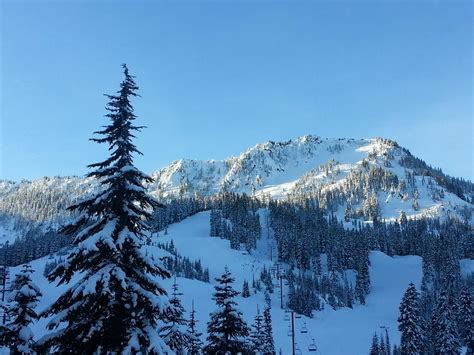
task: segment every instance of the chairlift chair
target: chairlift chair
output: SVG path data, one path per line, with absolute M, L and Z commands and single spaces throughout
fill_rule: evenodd
M 300 319 L 302 318 L 301 314 L 296 313 L 295 318 Z
M 306 325 L 306 323 L 304 323 L 303 328 L 302 326 L 300 331 L 303 335 L 304 334 L 308 333 L 308 329 Z
M 317 351 L 317 347 L 315 343 L 315 341 L 316 340 L 312 339 L 313 341 L 308 347 L 308 351 L 311 352 L 315 352 Z

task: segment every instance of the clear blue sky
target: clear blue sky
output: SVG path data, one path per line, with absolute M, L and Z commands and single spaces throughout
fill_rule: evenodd
M 89 141 L 92 132 L 107 122 L 103 116 L 106 99 L 102 94 L 115 92 L 122 77 L 120 64 L 126 62 L 137 79 L 142 97 L 134 101 L 141 123 L 149 127 L 140 134 L 137 144 L 145 155 L 136 161 L 139 168 L 149 173 L 179 158 L 219 159 L 238 154 L 254 144 L 268 140 L 285 140 L 309 133 L 327 137 L 364 137 L 382 136 L 392 138 L 429 163 L 453 175 L 473 179 L 473 10 L 471 2 L 435 1 L 320 2 L 180 1 L 1 1 L 1 60 L 1 154 L 0 177 L 14 180 L 38 178 L 47 175 L 81 175 L 87 171 L 86 165 L 105 158 L 106 149 Z

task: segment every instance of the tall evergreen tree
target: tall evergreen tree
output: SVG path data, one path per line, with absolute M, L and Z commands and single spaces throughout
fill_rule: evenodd
M 181 303 L 179 296 L 183 295 L 178 290 L 178 285 L 175 278 L 172 288 L 172 294 L 169 301 L 173 308 L 166 319 L 167 323 L 161 329 L 160 333 L 168 347 L 176 354 L 185 354 L 185 349 L 191 338 L 191 337 L 186 330 L 180 328 L 188 323 L 184 316 L 185 310 Z
M 461 292 L 460 301 L 461 332 L 462 338 L 464 343 L 467 348 L 467 354 L 474 354 L 474 331 L 473 318 L 474 306 L 473 306 L 471 293 L 468 287 L 464 286 Z
M 440 295 L 433 316 L 432 324 L 434 336 L 434 346 L 436 354 L 444 354 L 455 355 L 460 354 L 460 348 L 458 340 L 458 336 L 456 326 L 456 319 L 452 303 L 449 298 L 447 292 L 443 290 Z
M 422 352 L 423 344 L 421 322 L 419 310 L 419 295 L 413 283 L 410 283 L 402 299 L 399 309 L 400 311 L 400 315 L 398 319 L 399 325 L 399 329 L 401 333 L 401 342 L 400 346 L 403 354 L 412 355 L 420 354 Z
M 263 349 L 262 353 L 265 355 L 275 355 L 275 347 L 274 343 L 272 326 L 271 311 L 271 301 L 270 296 L 268 292 L 266 292 L 265 295 L 266 306 L 263 315 L 263 327 L 264 335 Z
M 0 346 L 4 346 L 9 348 L 12 355 L 23 354 L 35 354 L 34 348 L 35 344 L 33 338 L 33 333 L 29 326 L 32 322 L 37 320 L 38 316 L 34 309 L 42 295 L 38 287 L 32 282 L 31 277 L 33 271 L 30 265 L 26 264 L 16 276 L 12 284 L 12 290 L 7 299 L 9 303 L 5 310 L 9 316 L 10 322 L 4 326 L 0 326 Z
M 370 288 L 369 265 L 368 252 L 364 252 L 359 258 L 357 268 L 356 280 L 355 291 L 355 296 L 360 303 L 361 304 L 365 304 L 366 300 L 366 296 L 369 294 Z
M 197 324 L 196 316 L 196 312 L 194 308 L 194 300 L 192 304 L 192 309 L 188 325 L 188 332 L 190 336 L 190 340 L 189 340 L 187 348 L 189 355 L 198 355 L 202 354 L 202 349 L 203 345 L 200 338 L 202 334 L 198 331 L 196 326 Z
M 254 324 L 252 324 L 252 330 L 250 334 L 250 339 L 251 349 L 254 353 L 259 354 L 263 354 L 265 337 L 264 328 L 264 323 L 263 317 L 260 313 L 259 307 L 257 305 L 257 314 L 254 319 L 255 319 Z
M 234 307 L 237 305 L 234 299 L 239 293 L 233 289 L 232 285 L 234 280 L 230 272 L 226 267 L 223 275 L 215 280 L 219 283 L 215 287 L 214 299 L 218 308 L 215 312 L 210 314 L 211 318 L 207 324 L 208 336 L 208 343 L 204 349 L 206 353 L 214 355 L 230 353 L 235 355 L 239 352 L 245 353 L 247 349 L 243 338 L 249 334 L 249 329 L 242 317 L 242 313 Z
M 111 154 L 106 160 L 88 166 L 94 170 L 86 176 L 96 179 L 99 184 L 98 192 L 67 209 L 80 215 L 78 219 L 63 228 L 63 232 L 74 237 L 74 247 L 64 263 L 59 265 L 49 276 L 50 282 L 59 279 L 59 284 L 69 283 L 75 274 L 80 279 L 63 294 L 43 313 L 44 317 L 53 317 L 47 326 L 52 332 L 41 339 L 40 343 L 44 349 L 54 348 L 58 353 L 141 353 L 156 354 L 169 350 L 159 333 L 160 323 L 172 309 L 167 300 L 167 292 L 158 280 L 171 277 L 169 273 L 163 266 L 162 260 L 155 260 L 147 256 L 143 247 L 146 232 L 150 229 L 148 224 L 152 210 L 160 205 L 147 194 L 143 184 L 151 182 L 151 178 L 143 173 L 134 166 L 133 154 L 141 154 L 133 143 L 134 134 L 143 128 L 132 123 L 136 118 L 130 99 L 137 96 L 138 87 L 124 64 L 124 77 L 117 95 L 106 95 L 109 99 L 106 109 L 110 123 L 97 133 L 101 138 L 92 138 L 94 142 L 107 144 Z M 57 330 L 59 325 L 66 325 Z
M 383 334 L 381 334 L 380 337 L 380 347 L 379 345 L 380 353 L 382 355 L 391 355 L 386 353 L 386 347 L 385 340 Z
M 380 348 L 379 339 L 376 333 L 375 333 L 372 339 L 372 341 L 369 354 L 372 355 L 381 355 L 380 352 Z
M 243 286 L 242 297 L 246 298 L 250 297 L 250 292 L 249 285 L 247 280 L 244 280 Z

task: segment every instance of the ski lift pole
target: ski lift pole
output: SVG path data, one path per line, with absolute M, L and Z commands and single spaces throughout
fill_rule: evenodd
M 279 275 L 280 281 L 280 291 L 281 305 L 281 309 L 285 308 L 283 306 L 283 275 L 281 274 Z
M 292 355 L 295 355 L 295 335 L 294 318 L 294 312 L 292 309 L 291 313 L 292 329 Z

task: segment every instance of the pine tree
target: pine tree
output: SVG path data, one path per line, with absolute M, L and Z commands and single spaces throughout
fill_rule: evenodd
M 212 209 L 210 213 L 210 236 L 215 237 L 220 236 L 219 233 L 219 226 L 221 221 L 218 212 L 216 211 L 218 210 Z
M 380 340 L 380 347 L 379 345 L 380 353 L 382 355 L 387 355 L 386 352 L 386 347 L 385 340 L 382 334 L 381 333 Z
M 202 354 L 202 349 L 203 345 L 200 339 L 202 335 L 197 329 L 196 325 L 197 325 L 196 315 L 195 314 L 196 312 L 194 308 L 194 300 L 192 304 L 192 309 L 188 325 L 188 333 L 190 337 L 187 348 L 189 355 L 198 355 Z
M 400 311 L 400 315 L 398 319 L 399 325 L 399 329 L 401 333 L 401 342 L 400 346 L 403 354 L 410 354 L 414 355 L 422 353 L 423 341 L 421 323 L 419 308 L 419 295 L 413 283 L 410 283 L 402 299 L 399 309 Z
M 474 336 L 473 313 L 473 308 L 472 297 L 469 289 L 466 285 L 462 290 L 460 297 L 460 302 L 461 332 L 462 338 L 467 349 L 467 354 L 474 354 Z
M 165 319 L 172 308 L 167 301 L 167 293 L 158 280 L 171 277 L 160 261 L 145 255 L 144 244 L 152 209 L 161 206 L 147 194 L 143 184 L 154 181 L 133 166 L 133 154 L 141 154 L 133 143 L 134 133 L 144 128 L 133 124 L 136 118 L 130 99 L 136 96 L 138 88 L 127 67 L 123 65 L 125 78 L 120 85 L 120 89 L 116 95 L 106 95 L 110 100 L 106 108 L 111 123 L 96 133 L 101 138 L 92 138 L 94 142 L 107 144 L 111 153 L 110 157 L 101 162 L 89 165 L 92 170 L 87 176 L 99 182 L 99 192 L 67 208 L 79 215 L 78 219 L 63 228 L 63 232 L 74 237 L 74 247 L 63 264 L 59 265 L 49 276 L 50 282 L 59 279 L 59 284 L 68 284 L 74 275 L 80 275 L 78 281 L 63 294 L 43 313 L 43 317 L 53 316 L 47 327 L 52 331 L 39 341 L 44 351 L 53 348 L 60 353 L 132 353 L 136 352 L 154 354 L 169 350 L 159 333 L 159 323 Z M 58 330 L 58 325 L 66 325 Z
M 237 305 L 234 299 L 239 293 L 232 288 L 234 280 L 226 266 L 223 276 L 215 279 L 219 283 L 215 287 L 214 299 L 218 308 L 215 312 L 210 314 L 211 318 L 207 325 L 208 335 L 207 339 L 208 343 L 204 349 L 207 354 L 224 354 L 227 352 L 234 354 L 247 351 L 243 338 L 249 334 L 249 329 L 242 317 L 242 313 L 234 307 Z
M 369 266 L 369 261 L 367 253 L 363 253 L 363 255 L 359 257 L 358 265 L 357 269 L 355 291 L 355 295 L 360 304 L 365 304 L 366 300 L 366 296 L 368 295 L 370 289 Z
M 372 355 L 380 355 L 380 351 L 379 340 L 377 334 L 375 333 L 372 339 L 372 342 L 369 354 Z
M 455 355 L 460 353 L 460 347 L 458 342 L 455 316 L 451 300 L 448 296 L 446 291 L 443 290 L 440 295 L 433 315 L 432 325 L 434 336 L 434 345 L 436 354 L 444 354 Z
M 39 301 L 39 299 L 42 295 L 38 287 L 32 282 L 31 277 L 33 271 L 30 265 L 26 264 L 16 276 L 12 284 L 12 290 L 7 299 L 9 303 L 5 310 L 10 318 L 10 322 L 4 326 L 0 326 L 0 346 L 4 346 L 9 348 L 12 355 L 21 354 L 35 354 L 34 348 L 35 344 L 33 338 L 33 333 L 29 326 L 32 322 L 37 320 L 38 316 L 34 309 Z
M 265 298 L 266 306 L 263 313 L 263 328 L 264 334 L 263 349 L 262 353 L 265 355 L 272 355 L 276 354 L 273 336 L 272 322 L 271 313 L 271 301 L 270 294 L 266 291 Z
M 243 286 L 242 297 L 246 298 L 250 297 L 250 293 L 249 286 L 247 280 L 244 280 Z
M 170 349 L 176 354 L 185 354 L 184 350 L 189 342 L 191 338 L 187 331 L 184 331 L 180 328 L 188 323 L 184 317 L 184 308 L 179 297 L 182 295 L 178 290 L 178 285 L 175 278 L 172 288 L 172 294 L 169 302 L 173 308 L 172 312 L 170 312 L 166 320 L 168 323 L 161 328 L 160 333 L 163 339 Z
M 265 337 L 263 318 L 259 311 L 259 307 L 257 305 L 257 314 L 254 319 L 256 320 L 252 326 L 252 330 L 250 334 L 250 339 L 251 349 L 253 352 L 258 354 L 263 353 Z

